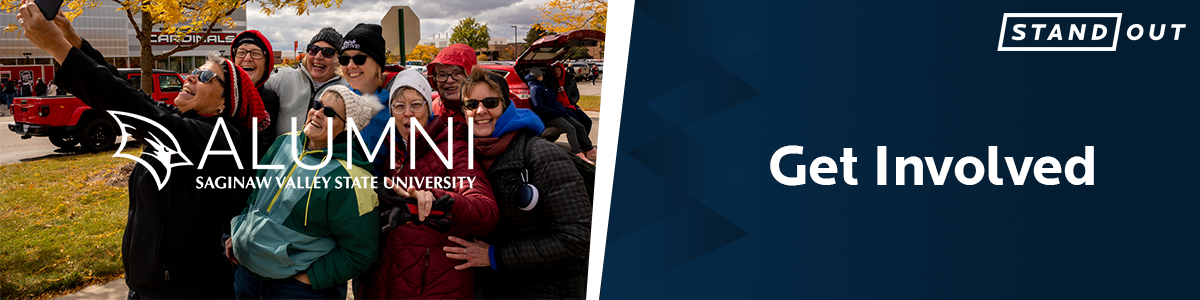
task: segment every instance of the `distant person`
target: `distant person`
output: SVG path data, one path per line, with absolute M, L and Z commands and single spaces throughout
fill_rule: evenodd
M 30 97 L 33 93 L 33 82 L 31 81 L 22 81 L 20 85 L 20 97 Z
M 537 68 L 531 68 L 529 74 L 524 77 L 529 86 L 533 111 L 540 117 L 546 127 L 552 127 L 565 134 L 573 154 L 594 165 L 594 161 L 587 157 L 595 157 L 595 150 L 582 124 L 576 120 L 573 114 L 559 102 L 554 93 L 546 87 L 544 74 Z
M 599 70 L 597 66 L 596 65 L 592 65 L 590 69 L 592 85 L 595 85 L 595 83 L 599 76 Z
M 576 120 L 583 125 L 589 136 L 592 126 L 592 120 L 578 105 L 580 98 L 580 93 L 575 80 L 573 76 L 569 76 L 565 70 L 567 69 L 562 63 L 556 63 L 552 65 L 561 88 L 559 92 L 558 98 L 563 105 L 571 111 Z M 594 161 L 594 157 L 589 158 Z
M 57 86 L 55 85 L 53 80 L 49 80 L 46 96 L 57 96 L 59 92 Z
M 38 78 L 34 87 L 35 95 L 36 96 L 45 96 L 48 90 L 48 86 L 47 85 L 43 80 L 42 78 Z
M 17 80 L 13 78 L 9 78 L 3 82 L 3 93 L 5 104 L 10 106 L 13 102 L 13 100 L 16 96 L 17 90 Z

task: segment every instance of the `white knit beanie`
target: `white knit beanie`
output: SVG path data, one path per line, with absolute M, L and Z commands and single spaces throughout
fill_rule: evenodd
M 376 114 L 384 108 L 383 104 L 379 102 L 378 97 L 372 94 L 362 95 L 358 95 L 351 91 L 348 87 L 340 85 L 335 85 L 325 89 L 323 94 L 336 93 L 342 98 L 345 104 L 346 119 L 349 121 L 351 118 L 359 130 L 365 128 Z
M 399 98 L 398 92 L 400 92 L 402 88 L 407 87 L 415 90 L 427 101 L 426 104 L 430 104 L 432 91 L 429 80 L 418 71 L 414 69 L 408 69 L 398 73 L 393 79 L 394 82 L 389 93 L 389 101 L 395 99 Z M 432 117 L 436 112 L 431 112 Z

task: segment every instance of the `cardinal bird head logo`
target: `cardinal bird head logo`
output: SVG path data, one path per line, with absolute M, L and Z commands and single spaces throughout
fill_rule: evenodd
M 131 135 L 133 131 L 144 132 L 145 136 L 138 137 L 150 147 L 143 149 L 143 155 L 153 158 L 152 162 L 145 160 L 140 157 L 124 153 L 128 140 L 123 138 L 117 152 L 112 156 L 130 159 L 145 167 L 155 180 L 160 191 L 170 179 L 172 168 L 180 166 L 194 165 L 188 158 L 179 151 L 181 147 L 176 139 L 166 128 L 154 121 L 138 115 L 120 111 L 107 111 L 113 116 L 121 130 L 122 135 Z M 182 159 L 178 162 L 173 162 L 176 156 Z M 161 168 L 163 174 L 159 173 Z

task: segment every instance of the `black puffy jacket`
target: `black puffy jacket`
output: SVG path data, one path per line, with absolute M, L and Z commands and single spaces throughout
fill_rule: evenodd
M 534 298 L 580 298 L 584 287 L 580 276 L 588 261 L 592 209 L 583 180 L 567 153 L 552 143 L 538 139 L 529 144 L 528 139 L 537 137 L 527 130 L 518 130 L 508 147 L 492 165 L 487 174 L 497 201 L 500 217 L 497 227 L 489 234 L 480 239 L 494 246 L 495 270 L 484 268 L 477 270 L 477 282 L 482 285 L 485 299 L 501 297 L 507 299 Z M 531 211 L 520 210 L 514 200 L 517 188 L 522 185 L 521 171 L 529 169 L 530 183 L 539 189 L 539 201 Z M 530 145 L 529 162 L 525 162 L 525 146 Z
M 129 211 L 122 244 L 122 256 L 128 287 L 145 298 L 233 298 L 233 277 L 229 262 L 224 255 L 222 235 L 229 232 L 230 220 L 245 204 L 249 189 L 197 189 L 197 176 L 209 177 L 222 176 L 253 177 L 250 148 L 252 139 L 248 129 L 241 128 L 243 123 L 232 118 L 224 118 L 244 169 L 240 170 L 232 155 L 210 155 L 201 171 L 198 166 L 217 119 L 225 117 L 203 117 L 192 111 L 181 114 L 173 107 L 158 104 L 140 90 L 130 87 L 114 68 L 103 60 L 103 56 L 85 41 L 83 47 L 72 49 L 55 75 L 62 88 L 70 90 L 83 102 L 106 115 L 109 110 L 123 111 L 151 119 L 165 127 L 178 141 L 182 152 L 194 165 L 174 167 L 167 183 L 160 190 L 149 169 L 139 163 L 129 177 Z M 140 157 L 161 169 L 161 164 L 149 154 L 151 149 L 148 145 Z M 145 126 L 129 130 L 138 140 L 147 141 Z M 222 136 L 218 136 L 212 150 L 229 150 Z

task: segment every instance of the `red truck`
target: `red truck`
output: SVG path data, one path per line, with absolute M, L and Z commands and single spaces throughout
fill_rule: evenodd
M 9 129 L 27 139 L 36 136 L 48 136 L 54 145 L 63 148 L 69 148 L 78 144 L 83 151 L 95 153 L 111 147 L 120 131 L 111 116 L 92 109 L 76 97 L 69 96 L 19 97 L 14 99 L 9 109 L 14 116 L 14 123 L 8 125 Z M 183 77 L 173 71 L 155 69 L 153 75 L 155 90 L 152 94 L 152 99 L 174 105 L 174 100 L 183 86 Z M 121 75 L 125 76 L 132 87 L 139 88 L 142 80 L 141 69 L 131 68 L 117 69 Z

